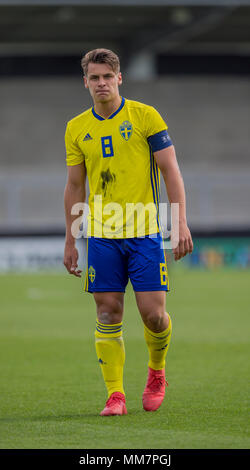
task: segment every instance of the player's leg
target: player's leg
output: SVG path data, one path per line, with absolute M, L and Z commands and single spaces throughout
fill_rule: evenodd
M 146 386 L 143 393 L 143 406 L 146 411 L 154 411 L 158 409 L 162 403 L 165 395 L 166 380 L 165 377 L 165 367 L 166 357 L 169 347 L 172 330 L 172 323 L 169 315 L 165 310 L 165 291 L 153 291 L 151 292 L 135 292 L 137 304 L 144 324 L 144 335 L 149 354 L 148 371 L 148 376 Z
M 95 342 L 98 361 L 101 367 L 102 372 L 107 390 L 109 399 L 111 394 L 118 391 L 124 394 L 123 383 L 123 368 L 125 357 L 125 353 L 122 332 L 123 305 L 124 301 L 124 294 L 119 292 L 109 292 L 107 293 L 94 293 L 97 310 L 97 317 L 95 335 Z
M 113 292 L 103 293 L 99 292 L 94 294 L 97 310 L 97 317 L 95 335 L 95 344 L 98 361 L 100 365 L 102 373 L 108 394 L 108 399 L 105 407 L 101 414 L 103 416 L 118 415 L 127 413 L 125 402 L 125 394 L 123 386 L 123 371 L 125 359 L 125 351 L 122 333 L 122 324 L 123 312 L 124 294 L 119 292 Z
M 170 317 L 165 308 L 165 299 L 166 295 L 164 291 L 152 291 L 150 292 L 135 292 L 137 305 L 144 324 L 144 334 L 149 352 L 149 367 L 155 370 L 165 369 L 165 363 L 171 337 L 172 327 Z
M 123 386 L 123 369 L 125 358 L 125 352 L 122 331 L 122 326 L 124 295 L 125 287 L 127 283 L 127 277 L 126 270 L 123 265 L 122 254 L 119 245 L 115 240 L 99 239 L 89 239 L 88 246 L 88 270 L 89 274 L 87 282 L 85 286 L 89 292 L 93 292 L 97 310 L 97 315 L 95 335 L 95 343 L 97 356 L 107 390 L 108 394 L 108 399 L 105 407 L 101 415 L 126 414 L 125 397 Z
M 165 308 L 165 299 L 168 288 L 168 279 L 165 255 L 161 243 L 161 235 L 154 238 L 146 237 L 143 239 L 135 239 L 130 243 L 134 245 L 129 262 L 129 274 L 135 293 L 138 308 L 144 324 L 144 335 L 149 352 L 148 375 L 148 381 L 143 396 L 143 405 L 146 410 L 156 410 L 162 403 L 165 393 L 165 363 L 171 337 L 172 326 L 170 317 Z

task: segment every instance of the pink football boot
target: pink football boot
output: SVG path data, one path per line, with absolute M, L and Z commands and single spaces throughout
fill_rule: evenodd
M 102 416 L 107 416 L 122 415 L 127 414 L 127 411 L 125 401 L 125 395 L 119 392 L 115 392 L 111 394 L 106 403 L 105 407 L 101 413 L 99 414 Z
M 151 369 L 149 366 L 148 371 L 148 377 L 145 389 L 144 390 L 142 399 L 143 405 L 144 410 L 149 411 L 155 411 L 159 408 L 163 401 L 165 394 L 165 388 L 167 383 L 165 379 L 165 369 L 157 370 Z

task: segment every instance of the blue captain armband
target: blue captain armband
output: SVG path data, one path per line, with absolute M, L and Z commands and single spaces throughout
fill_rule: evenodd
M 163 131 L 157 133 L 149 137 L 148 138 L 147 140 L 151 147 L 153 152 L 155 152 L 161 150 L 170 146 L 173 145 L 169 135 L 168 134 L 167 130 L 163 130 Z

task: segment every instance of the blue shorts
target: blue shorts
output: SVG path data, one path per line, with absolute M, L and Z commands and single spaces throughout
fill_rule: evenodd
M 162 246 L 162 238 L 160 233 L 154 235 L 154 238 L 147 236 L 138 238 L 120 239 L 97 238 L 91 237 L 87 239 L 87 265 L 84 289 L 87 292 L 125 292 L 129 278 L 135 291 L 169 291 L 169 285 L 165 252 Z

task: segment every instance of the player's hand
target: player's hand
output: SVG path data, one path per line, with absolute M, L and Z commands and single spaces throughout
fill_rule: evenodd
M 82 270 L 77 269 L 78 267 L 78 262 L 77 264 L 78 258 L 78 251 L 74 245 L 72 244 L 67 244 L 66 242 L 65 246 L 64 255 L 64 265 L 69 273 L 74 275 L 77 277 L 81 277 Z
M 173 249 L 173 252 L 175 261 L 178 261 L 189 253 L 192 253 L 193 249 L 193 243 L 191 234 L 189 229 L 186 223 L 180 223 L 179 226 L 179 239 L 177 247 Z

